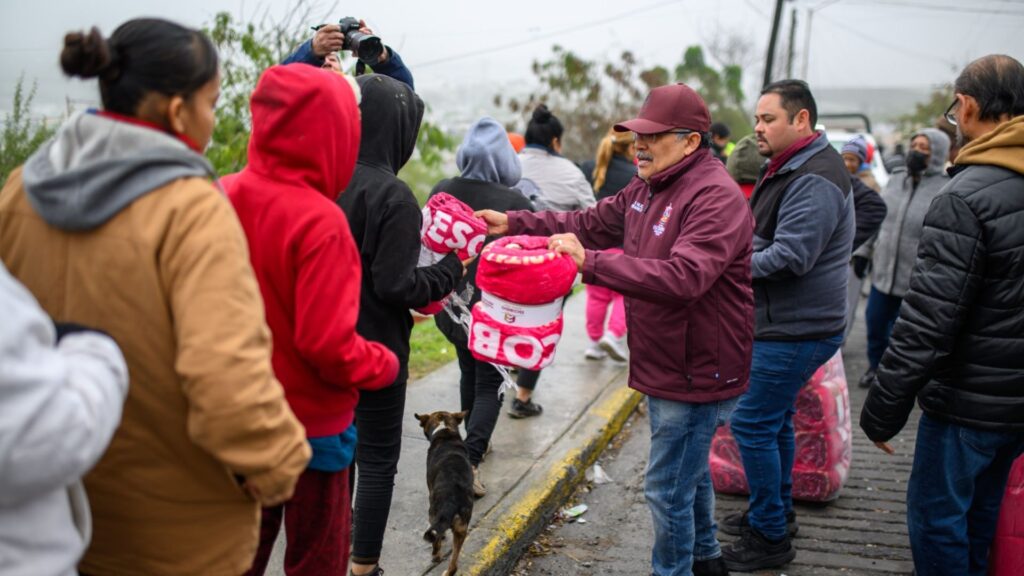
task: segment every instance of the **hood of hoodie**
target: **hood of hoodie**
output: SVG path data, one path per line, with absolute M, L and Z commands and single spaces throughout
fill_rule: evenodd
M 263 73 L 251 98 L 252 132 L 249 144 L 247 169 L 269 180 L 313 188 L 333 201 L 337 199 L 352 177 L 359 149 L 361 127 L 358 107 L 353 89 L 340 74 L 306 65 L 296 64 L 271 67 Z
M 521 166 L 518 156 L 511 144 L 504 128 L 496 120 L 485 116 L 470 127 L 456 154 L 456 163 L 462 177 L 489 182 L 502 184 L 508 187 L 514 187 L 521 179 Z
M 54 137 L 42 146 L 26 161 L 23 171 L 23 183 L 29 202 L 44 221 L 57 228 L 70 231 L 87 231 L 101 226 L 138 198 L 180 178 L 191 177 L 217 178 L 213 168 L 203 156 L 190 149 L 184 142 L 159 130 L 104 116 L 89 111 L 76 114 L 60 127 Z
M 365 128 L 359 155 L 359 163 L 375 166 L 396 174 L 407 162 L 414 151 L 420 126 L 424 112 L 424 104 L 408 85 L 386 76 L 372 74 L 357 77 L 357 81 L 362 93 L 360 108 L 362 115 L 362 123 Z
M 1002 167 L 1024 175 L 1024 115 L 1020 115 L 1000 124 L 992 131 L 970 142 L 961 149 L 956 160 L 956 165 L 992 165 Z
M 948 136 L 940 130 L 933 128 L 926 128 L 914 133 L 911 137 L 911 141 L 919 135 L 923 135 L 929 140 L 930 146 L 930 156 L 928 165 L 924 171 L 924 175 L 944 174 L 946 163 L 949 157 L 950 141 Z

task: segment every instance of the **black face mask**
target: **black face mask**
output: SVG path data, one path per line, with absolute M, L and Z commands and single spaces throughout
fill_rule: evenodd
M 928 155 L 916 150 L 911 150 L 906 158 L 906 165 L 909 172 L 916 175 L 922 173 L 927 167 L 930 159 Z

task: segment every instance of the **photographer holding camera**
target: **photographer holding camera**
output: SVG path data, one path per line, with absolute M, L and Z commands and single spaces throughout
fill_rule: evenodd
M 313 38 L 301 45 L 294 53 L 284 60 L 281 64 L 302 63 L 323 67 L 328 56 L 342 50 L 348 50 L 358 57 L 357 75 L 362 74 L 365 66 L 369 66 L 373 72 L 393 78 L 415 89 L 413 76 L 400 57 L 391 47 L 383 45 L 379 37 L 374 36 L 363 20 L 358 20 L 352 17 L 344 17 L 336 24 L 321 25 L 314 28 L 316 32 Z

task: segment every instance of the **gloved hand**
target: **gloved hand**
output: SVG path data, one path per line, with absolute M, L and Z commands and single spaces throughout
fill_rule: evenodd
M 859 279 L 863 279 L 866 275 L 870 264 L 870 259 L 863 256 L 856 255 L 852 257 L 851 262 L 855 276 Z

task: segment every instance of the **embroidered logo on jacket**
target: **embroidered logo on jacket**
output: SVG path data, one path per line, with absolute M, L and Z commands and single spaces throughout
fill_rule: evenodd
M 665 225 L 668 221 L 671 215 L 672 211 L 672 206 L 670 203 L 665 209 L 662 215 L 657 224 L 652 227 L 654 235 L 660 237 L 665 231 Z
M 631 206 L 631 209 L 638 212 L 643 213 L 644 209 L 644 204 L 639 202 L 640 201 L 634 201 Z

